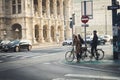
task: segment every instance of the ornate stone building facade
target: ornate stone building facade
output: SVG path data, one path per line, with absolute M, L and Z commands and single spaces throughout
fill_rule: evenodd
M 66 34 L 66 37 L 70 37 L 69 19 L 71 14 L 70 15 L 71 1 L 73 0 L 0 0 L 0 38 L 3 39 L 6 37 L 8 39 L 18 39 L 16 38 L 23 39 L 27 39 L 32 41 L 32 43 L 53 42 L 62 41 L 66 38 L 64 37 Z

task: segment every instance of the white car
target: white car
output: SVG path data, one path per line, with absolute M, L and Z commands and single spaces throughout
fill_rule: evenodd
M 113 38 L 109 35 L 104 35 L 100 37 L 107 41 L 109 41 Z
M 72 39 L 68 39 L 64 41 L 63 41 L 62 45 L 64 46 L 65 45 L 72 45 L 73 42 Z

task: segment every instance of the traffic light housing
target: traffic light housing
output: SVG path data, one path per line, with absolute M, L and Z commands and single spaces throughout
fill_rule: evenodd
M 75 14 L 76 13 L 72 14 L 72 17 L 73 25 L 75 25 Z

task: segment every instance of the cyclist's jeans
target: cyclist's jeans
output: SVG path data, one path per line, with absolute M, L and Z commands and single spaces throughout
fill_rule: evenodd
M 95 45 L 91 47 L 91 53 L 93 57 L 94 55 L 94 51 L 97 51 L 97 45 Z
M 80 58 L 80 54 L 78 53 L 76 55 L 78 61 Z

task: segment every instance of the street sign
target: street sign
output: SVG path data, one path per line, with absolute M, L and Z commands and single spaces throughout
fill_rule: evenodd
M 89 17 L 85 15 L 84 14 L 81 18 L 81 20 L 83 23 L 87 23 L 89 21 Z
M 85 15 L 89 16 L 89 19 L 93 19 L 93 0 L 89 0 L 85 1 L 86 0 L 82 1 L 81 2 L 81 15 Z
M 114 5 L 112 6 L 108 6 L 108 10 L 120 9 L 120 5 Z
M 80 26 L 85 27 L 89 27 L 89 25 L 87 24 L 83 24 Z

